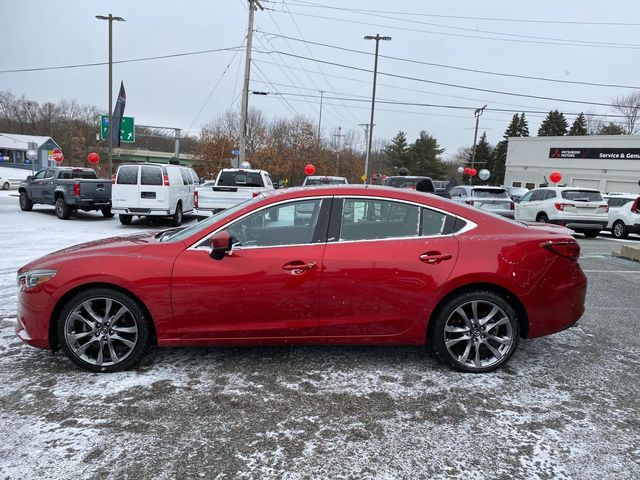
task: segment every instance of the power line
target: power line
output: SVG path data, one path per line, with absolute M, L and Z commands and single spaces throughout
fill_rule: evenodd
M 640 86 L 635 86 L 615 84 L 566 80 L 517 74 L 506 73 L 475 69 L 451 65 L 420 61 L 418 60 L 387 55 L 380 54 L 379 57 L 410 63 L 469 72 L 489 75 L 524 79 L 558 83 L 603 87 L 616 88 L 640 89 Z M 372 56 L 373 53 L 361 50 L 358 50 L 320 42 L 316 42 L 293 37 L 286 37 L 277 34 L 265 32 L 260 32 L 264 34 L 277 38 L 282 37 L 294 41 L 355 53 L 364 54 Z
M 640 26 L 640 23 L 616 22 L 602 22 L 580 21 L 546 20 L 524 19 L 468 16 L 454 15 L 431 14 L 415 12 L 366 9 L 345 8 L 313 3 L 300 0 L 301 1 L 295 2 L 288 1 L 291 5 L 339 10 L 353 11 L 358 12 L 370 12 L 387 14 L 406 15 L 417 17 L 448 18 L 449 19 L 475 20 L 502 22 L 527 23 L 548 24 L 579 25 L 610 26 Z M 267 0 L 265 0 L 270 3 L 277 3 Z
M 234 47 L 230 47 L 215 49 L 211 49 L 198 51 L 164 55 L 123 60 L 113 61 L 112 64 L 121 64 L 138 62 L 170 58 L 198 55 L 217 52 L 235 50 L 242 47 L 240 46 L 236 46 Z M 66 69 L 82 68 L 108 65 L 108 62 L 95 62 L 93 63 L 75 64 L 44 67 L 25 68 L 0 70 L 0 73 L 14 73 Z
M 287 99 L 280 95 L 276 87 L 272 85 L 277 95 L 283 100 L 286 105 L 294 115 L 295 116 L 299 116 L 299 114 L 295 109 L 289 102 Z M 262 71 L 259 66 L 254 64 L 254 65 L 258 71 L 267 82 L 270 83 L 268 76 L 265 75 Z
M 379 75 L 395 78 L 419 82 L 451 87 L 496 94 L 543 100 L 547 100 L 560 102 L 599 106 L 614 107 L 626 107 L 608 103 L 586 101 L 543 96 L 502 91 L 500 90 L 487 89 L 444 82 L 390 73 L 378 72 Z M 364 72 L 371 73 L 372 71 L 365 68 L 352 66 L 329 61 L 316 59 L 315 61 L 334 66 Z M 308 60 L 314 60 L 310 58 L 280 51 L 274 50 L 275 51 L 260 52 L 267 54 L 276 53 L 290 56 L 294 56 Z

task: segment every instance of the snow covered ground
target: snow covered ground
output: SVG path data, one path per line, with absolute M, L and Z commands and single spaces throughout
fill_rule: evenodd
M 468 375 L 451 372 L 417 348 L 315 347 L 155 349 L 135 371 L 104 375 L 82 372 L 60 354 L 55 355 L 23 345 L 13 333 L 16 307 L 15 270 L 25 263 L 67 245 L 140 230 L 169 228 L 168 223 L 123 226 L 96 213 L 82 213 L 68 221 L 57 220 L 51 207 L 36 206 L 32 212 L 20 212 L 15 191 L 0 193 L 0 478 L 95 479 L 111 478 L 206 479 L 415 478 L 631 479 L 640 472 L 640 409 L 636 398 L 640 382 L 640 341 L 637 333 L 640 314 L 640 264 L 610 257 L 610 251 L 619 244 L 603 239 L 583 241 L 583 266 L 590 280 L 587 312 L 577 327 L 548 338 L 525 341 L 507 368 L 490 375 Z

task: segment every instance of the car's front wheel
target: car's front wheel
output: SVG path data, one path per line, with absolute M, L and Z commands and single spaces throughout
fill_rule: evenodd
M 612 229 L 612 233 L 614 237 L 620 239 L 624 239 L 628 237 L 628 231 L 626 226 L 623 221 L 617 220 L 613 225 Z
M 2 186 L 2 189 L 5 190 L 9 190 L 10 186 L 10 183 L 9 182 L 5 182 Z
M 69 300 L 62 311 L 58 323 L 58 336 L 62 350 L 75 364 L 86 370 L 94 372 L 112 372 L 127 369 L 137 363 L 145 352 L 149 336 L 149 326 L 143 310 L 135 300 L 120 291 L 104 288 L 97 288 L 81 292 Z
M 518 316 L 514 309 L 502 296 L 490 291 L 476 290 L 454 297 L 445 303 L 432 321 L 436 321 L 431 338 L 435 352 L 440 359 L 459 371 L 478 373 L 494 371 L 507 362 L 517 349 L 520 329 Z

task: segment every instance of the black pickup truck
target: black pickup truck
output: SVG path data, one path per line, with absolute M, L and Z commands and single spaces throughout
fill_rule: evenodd
M 20 207 L 22 211 L 31 211 L 34 204 L 43 204 L 54 205 L 56 214 L 59 219 L 67 219 L 77 210 L 87 211 L 92 210 L 100 210 L 105 217 L 112 217 L 111 208 L 111 193 L 112 183 L 110 179 L 98 179 L 94 169 L 71 167 L 50 167 L 41 170 L 26 179 L 19 187 Z

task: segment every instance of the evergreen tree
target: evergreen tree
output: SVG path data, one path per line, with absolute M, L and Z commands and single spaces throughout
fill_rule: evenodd
M 473 166 L 477 171 L 484 168 L 489 169 L 491 173 L 490 167 L 492 167 L 493 161 L 493 147 L 488 143 L 487 138 L 486 132 L 485 131 L 476 145 L 475 152 L 475 156 Z M 469 157 L 469 161 L 472 159 Z
M 406 133 L 400 130 L 399 132 L 391 141 L 391 142 L 384 147 L 384 152 L 390 165 L 390 166 L 399 168 L 404 167 L 408 168 L 411 172 L 410 157 L 411 157 L 410 150 L 406 137 Z
M 528 123 L 525 117 L 525 113 L 523 112 L 520 117 L 519 119 L 518 126 L 518 131 L 519 135 L 517 136 L 525 137 L 529 137 L 529 132 Z
M 552 110 L 543 121 L 538 131 L 538 136 L 562 136 L 567 134 L 568 124 L 563 113 L 556 110 Z
M 573 136 L 588 135 L 587 124 L 586 118 L 582 112 L 576 118 L 571 127 L 567 135 Z
M 439 157 L 444 151 L 435 138 L 423 130 L 414 143 L 410 147 L 412 170 L 410 169 L 414 175 L 424 175 L 429 176 L 435 179 L 443 179 L 447 172 L 447 166 L 443 163 Z
M 611 122 L 605 125 L 604 125 L 598 130 L 597 135 L 624 135 L 625 133 L 624 128 L 617 124 Z

